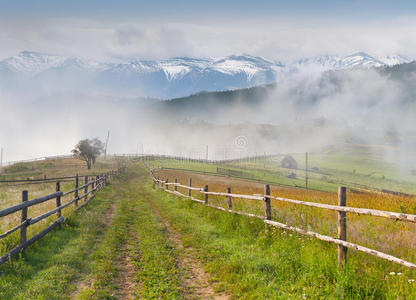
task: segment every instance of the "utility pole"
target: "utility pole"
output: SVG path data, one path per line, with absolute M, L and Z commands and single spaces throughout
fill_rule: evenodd
M 206 162 L 208 162 L 208 145 L 206 145 Z
M 144 161 L 144 146 L 142 142 L 141 147 L 141 152 L 142 156 L 141 154 L 142 158 L 142 161 Z
M 306 170 L 305 168 L 306 172 L 305 181 L 306 189 L 308 189 L 308 154 L 306 151 Z
M 109 140 L 110 130 L 108 130 L 107 138 L 106 141 L 105 146 L 104 157 L 106 160 L 107 152 L 108 142 Z

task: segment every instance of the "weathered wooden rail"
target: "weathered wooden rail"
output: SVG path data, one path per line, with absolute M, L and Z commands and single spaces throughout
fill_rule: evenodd
M 347 257 L 347 248 L 354 249 L 395 263 L 416 270 L 416 264 L 379 251 L 356 244 L 347 241 L 347 213 L 353 213 L 359 215 L 366 215 L 390 219 L 400 221 L 416 223 L 416 215 L 386 211 L 371 209 L 350 207 L 346 206 L 347 196 L 345 187 L 340 187 L 338 193 L 338 205 L 333 205 L 289 199 L 270 195 L 270 185 L 266 184 L 264 187 L 264 194 L 258 195 L 247 195 L 231 193 L 231 189 L 227 188 L 226 192 L 216 192 L 208 191 L 208 185 L 201 187 L 192 187 L 191 183 L 193 179 L 189 179 L 189 185 L 180 184 L 177 180 L 171 182 L 167 179 L 160 179 L 154 175 L 154 169 L 150 169 L 154 188 L 158 187 L 169 193 L 182 197 L 188 198 L 204 205 L 226 212 L 257 218 L 262 220 L 269 225 L 293 231 L 306 236 L 314 237 L 320 240 L 336 244 L 338 245 L 338 264 L 340 268 L 345 264 Z M 272 205 L 271 200 L 330 210 L 338 212 L 338 237 L 335 238 L 274 221 L 271 219 Z M 240 211 L 233 210 L 233 198 L 245 199 L 257 201 L 263 201 L 265 206 L 265 211 L 264 215 L 258 215 Z M 228 208 L 218 206 L 210 204 L 208 195 L 222 196 L 226 198 Z M 193 190 L 203 195 L 204 201 L 191 196 Z M 187 194 L 178 192 L 178 187 L 189 190 Z M 168 189 L 171 185 L 175 188 L 172 190 Z
M 60 224 L 66 221 L 62 216 L 61 211 L 74 203 L 76 210 L 88 204 L 101 189 L 106 185 L 112 177 L 119 174 L 124 171 L 124 167 L 115 170 L 103 174 L 91 176 L 91 175 L 84 176 L 84 185 L 79 185 L 80 180 L 78 175 L 65 177 L 61 177 L 55 182 L 56 186 L 56 192 L 45 196 L 30 200 L 27 190 L 22 191 L 22 203 L 0 210 L 0 217 L 4 217 L 17 212 L 21 210 L 21 223 L 0 235 L 0 239 L 5 238 L 20 229 L 20 243 L 7 253 L 0 257 L 0 264 L 7 262 L 13 255 L 17 254 L 47 234 Z M 56 208 L 32 218 L 28 218 L 28 208 L 38 204 L 52 200 L 56 199 Z M 50 225 L 27 240 L 27 228 L 56 213 L 56 220 Z M 61 182 L 69 178 L 73 178 L 75 182 L 75 188 L 64 193 L 61 189 Z M 63 205 L 61 202 L 61 198 L 74 194 L 73 199 Z M 79 201 L 83 199 L 86 199 L 80 206 Z M 80 196 L 79 191 L 85 192 Z
M 95 177 L 99 175 L 100 174 L 92 174 L 84 175 L 76 174 L 78 175 L 71 176 L 51 177 L 49 178 L 44 175 L 43 178 L 34 178 L 20 179 L 0 180 L 0 184 L 15 185 L 23 185 L 38 184 L 49 183 L 58 181 L 63 182 L 71 182 L 76 180 L 76 178 L 88 176 L 89 177 Z

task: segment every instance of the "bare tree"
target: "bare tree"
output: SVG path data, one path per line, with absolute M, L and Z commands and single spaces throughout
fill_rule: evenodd
M 77 158 L 86 162 L 88 169 L 91 169 L 91 166 L 96 163 L 96 159 L 102 152 L 103 154 L 104 144 L 97 138 L 95 138 L 91 140 L 89 139 L 80 140 L 72 151 L 73 154 L 75 158 Z

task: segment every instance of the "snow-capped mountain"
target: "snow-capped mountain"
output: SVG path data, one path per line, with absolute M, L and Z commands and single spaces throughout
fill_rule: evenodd
M 305 71 L 311 72 L 333 70 L 377 67 L 402 63 L 411 61 L 410 59 L 399 55 L 387 55 L 383 57 L 374 57 L 362 52 L 347 56 L 324 55 L 311 58 L 306 58 L 284 63 L 267 60 L 263 58 L 247 55 L 236 55 L 220 58 L 193 58 L 183 57 L 161 60 L 140 60 L 122 63 L 105 63 L 73 57 L 67 57 L 24 51 L 0 62 L 0 89 L 10 89 L 22 92 L 50 92 L 51 90 L 90 91 L 122 96 L 144 96 L 160 98 L 171 98 L 185 96 L 202 91 L 226 90 L 251 87 L 256 85 L 273 83 L 290 74 Z
M 413 60 L 405 56 L 399 55 L 373 56 L 363 52 L 359 52 L 352 55 L 345 56 L 327 55 L 323 55 L 315 57 L 309 58 L 303 58 L 299 60 L 294 61 L 289 67 L 292 69 L 317 68 L 324 70 L 341 70 L 345 69 L 368 68 L 386 66 L 390 66 L 398 64 L 407 63 Z
M 397 55 L 387 55 L 378 57 L 378 59 L 382 61 L 385 64 L 391 66 L 400 64 L 407 63 L 411 62 L 413 60 L 409 57 L 405 56 L 395 54 Z
M 54 55 L 48 55 L 36 53 L 35 52 L 23 51 L 17 55 L 9 58 L 1 62 L 4 68 L 8 68 L 12 71 L 19 72 L 17 73 L 35 74 L 60 65 L 65 61 L 65 58 L 60 56 Z
M 248 80 L 250 80 L 261 72 L 267 72 L 271 70 L 277 71 L 284 66 L 258 57 L 256 57 L 246 55 L 242 56 L 231 56 L 219 59 L 207 58 L 192 58 L 182 57 L 156 61 L 135 61 L 130 63 L 117 65 L 111 70 L 116 72 L 141 73 L 163 72 L 169 81 L 182 78 L 188 74 L 194 72 L 203 73 L 216 72 L 228 75 L 234 76 L 238 74 L 245 74 Z
M 68 68 L 75 68 L 85 70 L 92 70 L 97 71 L 106 69 L 109 65 L 90 60 L 84 60 L 73 57 L 66 57 L 27 51 L 22 51 L 17 55 L 4 60 L 0 62 L 0 68 L 5 69 L 19 73 L 33 76 L 51 69 Z
M 385 65 L 385 63 L 374 57 L 362 52 L 360 52 L 355 54 L 347 56 L 341 59 L 338 68 L 342 69 L 359 68 L 364 68 L 379 67 Z

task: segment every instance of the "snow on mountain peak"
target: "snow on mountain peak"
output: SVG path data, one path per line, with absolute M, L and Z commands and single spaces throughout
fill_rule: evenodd
M 54 68 L 75 68 L 83 70 L 94 71 L 113 70 L 117 72 L 138 73 L 163 72 L 168 80 L 174 80 L 182 77 L 191 72 L 206 72 L 213 71 L 223 73 L 229 75 L 246 74 L 250 80 L 256 74 L 260 72 L 270 71 L 279 73 L 285 69 L 292 70 L 301 69 L 306 67 L 310 69 L 329 70 L 378 67 L 385 65 L 393 65 L 411 61 L 410 58 L 400 55 L 372 56 L 364 52 L 360 52 L 344 57 L 336 55 L 323 55 L 310 58 L 303 58 L 290 63 L 286 66 L 279 62 L 273 62 L 260 57 L 253 56 L 245 54 L 241 55 L 235 55 L 219 58 L 196 58 L 180 57 L 162 60 L 139 60 L 120 64 L 102 63 L 96 62 L 92 60 L 85 60 L 74 57 L 67 57 L 40 53 L 28 51 L 22 51 L 17 55 L 0 62 L 1 63 L 16 72 L 27 74 L 36 74 Z
M 97 62 L 93 60 L 85 60 L 75 57 L 67 57 L 63 56 L 40 53 L 31 51 L 22 51 L 20 53 L 1 62 L 2 63 L 9 68 L 15 71 L 20 73 L 33 75 L 55 68 L 74 68 L 83 70 L 87 70 L 91 71 L 101 69 L 105 69 L 108 65 L 108 64 Z
M 289 66 L 293 70 L 319 70 L 323 71 L 328 70 L 338 70 L 347 69 L 366 68 L 379 67 L 388 65 L 392 65 L 410 62 L 410 58 L 400 55 L 372 56 L 364 52 L 358 52 L 347 56 L 329 55 L 325 55 L 309 58 L 303 58 L 294 62 Z
M 245 54 L 214 58 L 201 58 L 179 57 L 161 60 L 138 60 L 121 63 L 103 63 L 75 57 L 67 57 L 27 51 L 23 51 L 17 55 L 0 62 L 0 78 L 5 82 L 14 82 L 15 86 L 26 85 L 25 80 L 34 80 L 35 86 L 53 77 L 58 82 L 62 79 L 66 84 L 73 79 L 75 89 L 80 86 L 78 78 L 83 78 L 84 85 L 92 88 L 107 89 L 112 93 L 127 95 L 138 95 L 165 98 L 179 97 L 184 96 L 204 90 L 208 91 L 250 87 L 256 85 L 273 83 L 283 78 L 299 74 L 307 76 L 318 76 L 327 70 L 339 70 L 376 67 L 399 64 L 412 60 L 402 55 L 373 56 L 361 51 L 348 56 L 330 55 L 323 55 L 301 59 L 283 64 L 279 62 Z
M 399 64 L 408 63 L 412 61 L 412 59 L 411 58 L 404 55 L 398 54 L 389 54 L 391 55 L 386 55 L 378 57 L 378 59 L 382 61 L 387 65 L 391 66 Z
M 362 52 L 359 52 L 345 57 L 341 60 L 341 64 L 342 68 L 362 68 L 379 67 L 385 65 L 383 62 L 373 57 L 366 53 Z
M 233 75 L 240 73 L 245 73 L 250 81 L 257 73 L 275 69 L 272 67 L 276 67 L 276 64 L 272 62 L 259 57 L 256 57 L 248 55 L 240 55 L 238 56 L 234 55 L 215 60 L 209 68 L 218 72 L 226 74 Z
M 22 51 L 17 55 L 9 58 L 4 61 L 5 64 L 17 71 L 23 73 L 37 73 L 59 65 L 65 61 L 65 58 L 60 56 L 54 55 L 44 54 L 35 52 L 27 51 Z

